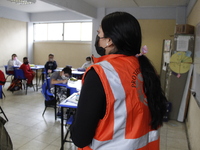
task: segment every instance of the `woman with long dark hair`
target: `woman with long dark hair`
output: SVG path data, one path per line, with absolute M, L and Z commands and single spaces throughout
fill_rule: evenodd
M 159 150 L 159 127 L 162 126 L 163 118 L 166 111 L 165 102 L 166 104 L 166 99 L 162 91 L 159 78 L 153 66 L 147 57 L 143 55 L 143 52 L 140 52 L 141 46 L 141 31 L 139 23 L 135 17 L 125 12 L 115 12 L 105 16 L 102 21 L 96 39 L 95 47 L 97 52 L 101 57 L 97 58 L 93 58 L 94 64 L 88 68 L 83 78 L 83 84 L 77 110 L 74 121 L 70 128 L 71 132 L 71 137 L 75 145 L 81 150 Z

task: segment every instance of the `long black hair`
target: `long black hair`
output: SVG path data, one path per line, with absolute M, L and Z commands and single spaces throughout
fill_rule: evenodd
M 107 38 L 111 38 L 114 44 L 117 49 L 116 53 L 121 54 L 123 54 L 131 56 L 135 56 L 135 55 L 140 53 L 141 43 L 141 30 L 140 25 L 138 21 L 135 17 L 128 13 L 124 12 L 114 12 L 104 17 L 101 23 L 101 26 L 104 33 L 104 37 Z M 155 69 L 148 58 L 143 55 L 138 57 L 141 72 L 143 77 L 144 83 L 144 87 L 148 102 L 148 106 L 150 110 L 151 114 L 151 120 L 150 124 L 152 128 L 152 129 L 156 129 L 163 124 L 163 117 L 166 111 L 166 98 L 161 88 L 161 85 L 159 77 Z

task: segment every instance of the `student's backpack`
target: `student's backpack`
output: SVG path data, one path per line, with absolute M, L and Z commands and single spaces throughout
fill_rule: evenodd
M 17 91 L 21 89 L 22 89 L 22 81 L 19 79 L 13 79 L 11 84 L 8 88 L 7 90 L 10 91 L 14 92 L 12 91 Z
M 6 79 L 4 74 L 0 69 L 0 85 L 4 85 L 6 81 Z

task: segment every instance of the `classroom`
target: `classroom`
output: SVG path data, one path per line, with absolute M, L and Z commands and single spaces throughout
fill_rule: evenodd
M 142 39 L 142 46 L 147 45 L 148 51 L 146 55 L 150 60 L 154 66 L 158 74 L 160 75 L 162 67 L 163 40 L 173 40 L 175 32 L 176 25 L 181 24 L 188 24 L 194 26 L 195 32 L 198 23 L 200 22 L 200 0 L 173 0 L 167 1 L 151 0 L 148 2 L 137 0 L 102 0 L 102 3 L 95 0 L 38 0 L 34 3 L 29 5 L 17 5 L 7 0 L 0 0 L 0 53 L 0 69 L 4 72 L 4 65 L 6 65 L 12 54 L 17 54 L 18 59 L 22 61 L 24 57 L 28 57 L 30 64 L 40 65 L 44 65 L 48 59 L 50 53 L 54 54 L 54 58 L 57 62 L 59 69 L 69 65 L 75 68 L 80 68 L 85 61 L 85 57 L 92 56 L 99 57 L 95 49 L 95 40 L 100 23 L 103 17 L 108 14 L 117 11 L 124 11 L 129 13 L 136 17 L 141 25 Z M 14 150 L 55 150 L 60 149 L 60 119 L 54 120 L 53 113 L 53 109 L 47 109 L 45 114 L 42 118 L 42 114 L 44 107 L 44 99 L 39 88 L 35 93 L 30 87 L 26 96 L 23 92 L 16 92 L 12 93 L 6 90 L 11 81 L 10 76 L 3 89 L 6 96 L 0 100 L 0 105 L 4 110 L 9 120 L 6 126 L 13 142 Z M 189 94 L 187 115 L 183 123 L 172 119 L 165 123 L 161 130 L 160 150 L 199 150 L 200 130 L 199 131 L 200 120 L 199 116 L 200 109 L 192 93 Z M 43 24 L 60 23 L 64 25 L 67 23 L 88 23 L 92 23 L 91 32 L 91 40 L 40 40 L 36 40 L 35 35 L 35 25 Z M 75 145 L 66 143 L 64 149 L 75 150 Z M 20 112 L 21 116 L 15 118 L 14 114 L 14 110 Z M 21 120 L 23 124 L 16 120 Z M 14 132 L 13 128 L 18 128 Z M 15 105 L 17 107 L 12 110 Z M 26 114 L 27 111 L 31 112 Z M 29 124 L 24 122 L 30 122 Z M 180 134 L 176 133 L 180 131 Z

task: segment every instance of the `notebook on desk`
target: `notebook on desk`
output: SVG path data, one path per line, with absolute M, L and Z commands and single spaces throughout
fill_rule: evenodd
M 30 67 L 34 67 L 36 65 L 34 64 L 30 64 L 29 63 Z

